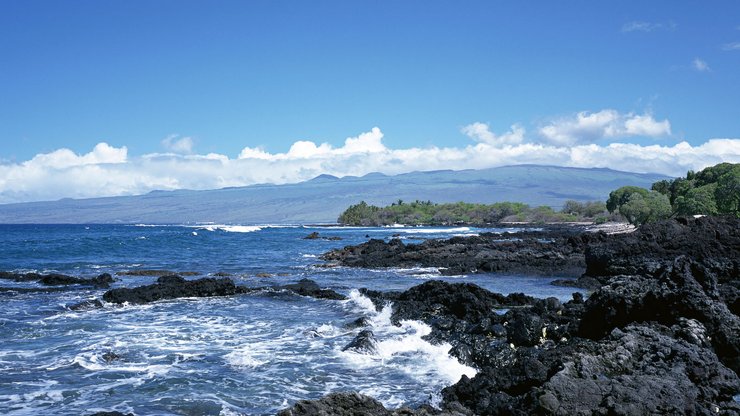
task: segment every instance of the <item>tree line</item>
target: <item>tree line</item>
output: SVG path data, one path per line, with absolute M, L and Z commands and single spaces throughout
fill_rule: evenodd
M 740 164 L 722 163 L 697 172 L 688 171 L 686 177 L 660 181 L 653 183 L 650 190 L 643 188 L 631 186 L 622 187 L 610 193 L 606 206 L 610 213 L 620 214 L 629 222 L 637 225 L 676 216 L 695 215 L 732 215 L 740 217 Z
M 527 204 L 514 202 L 502 202 L 491 204 L 480 204 L 460 202 L 435 204 L 430 201 L 414 201 L 409 203 L 399 200 L 384 208 L 368 204 L 364 201 L 351 206 L 339 216 L 338 222 L 345 225 L 364 226 L 382 226 L 395 224 L 414 225 L 422 225 L 489 224 L 503 222 L 523 222 L 536 223 L 585 221 L 606 222 L 611 216 L 604 203 L 596 201 L 583 203 L 572 200 L 567 201 L 561 210 L 557 211 L 548 206 L 531 207 Z

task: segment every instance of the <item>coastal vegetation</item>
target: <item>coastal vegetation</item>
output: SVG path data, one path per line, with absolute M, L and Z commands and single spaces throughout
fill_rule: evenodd
M 519 222 L 540 223 L 585 221 L 604 222 L 611 218 L 605 204 L 598 201 L 581 203 L 573 200 L 567 201 L 561 210 L 557 211 L 548 206 L 531 207 L 527 204 L 515 202 L 502 202 L 491 204 L 480 204 L 460 202 L 436 204 L 429 201 L 415 201 L 409 203 L 399 200 L 388 206 L 380 207 L 361 202 L 351 206 L 339 216 L 338 222 L 345 225 L 366 226 L 382 226 L 395 224 L 418 225 L 488 224 L 502 222 Z
M 481 204 L 461 202 L 436 204 L 430 201 L 414 201 L 409 203 L 400 199 L 384 208 L 363 202 L 348 207 L 338 218 L 339 224 L 359 226 L 383 226 L 395 224 L 416 225 L 490 224 L 504 222 L 549 223 L 576 222 L 588 222 L 601 223 L 611 220 L 625 220 L 635 225 L 654 222 L 676 216 L 695 215 L 733 215 L 740 218 L 740 164 L 722 163 L 697 172 L 689 171 L 685 177 L 655 182 L 650 189 L 634 186 L 624 186 L 611 192 L 606 203 L 598 201 L 580 202 L 573 200 L 567 200 L 559 211 L 547 206 L 532 207 L 526 204 L 517 202 L 500 202 L 492 204 Z
M 696 215 L 732 215 L 740 218 L 740 164 L 722 163 L 697 172 L 688 171 L 686 177 L 655 182 L 650 190 L 633 186 L 625 186 L 611 192 L 606 204 L 608 211 L 613 214 L 621 214 L 631 223 L 636 225 L 653 222 L 675 216 Z

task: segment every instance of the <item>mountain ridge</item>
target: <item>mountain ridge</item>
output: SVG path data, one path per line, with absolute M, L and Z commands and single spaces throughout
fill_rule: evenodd
M 160 224 L 208 222 L 251 224 L 262 223 L 309 223 L 334 222 L 339 214 L 350 205 L 362 200 L 377 205 L 385 205 L 398 200 L 431 200 L 435 202 L 455 202 L 459 201 L 489 203 L 505 201 L 522 202 L 532 205 L 548 205 L 558 209 L 568 199 L 582 201 L 605 200 L 611 190 L 627 185 L 648 187 L 655 181 L 669 178 L 658 174 L 625 172 L 606 168 L 579 168 L 527 164 L 484 169 L 417 171 L 390 176 L 375 171 L 362 176 L 337 177 L 324 174 L 303 182 L 290 184 L 259 184 L 210 190 L 156 190 L 142 195 L 72 199 L 66 198 L 55 201 L 29 202 L 0 205 L 0 223 L 147 223 Z

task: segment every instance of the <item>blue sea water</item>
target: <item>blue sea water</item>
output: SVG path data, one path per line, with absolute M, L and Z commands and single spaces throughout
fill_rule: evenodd
M 96 225 L 0 225 L 0 271 L 57 272 L 85 277 L 141 269 L 165 269 L 179 272 L 194 271 L 206 276 L 221 272 L 230 273 L 237 284 L 256 286 L 287 284 L 306 277 L 350 297 L 345 301 L 320 300 L 288 294 L 262 293 L 220 298 L 181 299 L 134 306 L 105 305 L 102 309 L 75 312 L 67 308 L 74 303 L 103 297 L 104 289 L 75 288 L 52 292 L 0 291 L 0 415 L 64 415 L 116 410 L 143 415 L 249 415 L 272 414 L 302 399 L 315 399 L 330 392 L 352 390 L 371 395 L 389 406 L 437 404 L 439 391 L 465 374 L 472 376 L 476 372 L 448 355 L 449 345 L 432 345 L 421 338 L 430 330 L 423 322 L 403 322 L 400 327 L 390 325 L 390 306 L 379 312 L 356 289 L 403 290 L 432 278 L 456 282 L 468 281 L 501 293 L 522 292 L 539 297 L 554 296 L 567 301 L 574 290 L 550 285 L 552 278 L 477 274 L 466 276 L 441 277 L 434 269 L 396 269 L 370 270 L 320 267 L 319 255 L 331 249 L 366 241 L 368 237 L 388 239 L 396 233 L 408 243 L 495 230 L 468 228 L 380 228 L 204 225 L 194 226 Z M 340 351 L 360 329 L 345 329 L 344 325 L 360 317 L 368 317 L 380 342 L 378 354 L 368 355 Z M 118 275 L 113 287 L 133 287 L 154 282 L 156 277 Z M 341 237 L 342 241 L 304 240 L 304 236 L 315 230 L 323 236 Z M 1 287 L 40 288 L 37 283 L 19 283 L 0 280 Z M 272 277 L 255 277 L 259 273 L 268 273 Z

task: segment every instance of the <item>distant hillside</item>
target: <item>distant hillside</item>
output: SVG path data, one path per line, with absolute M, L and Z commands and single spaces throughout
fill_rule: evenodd
M 546 205 L 558 209 L 569 199 L 580 201 L 607 200 L 610 191 L 626 185 L 649 187 L 654 182 L 669 178 L 663 175 L 630 173 L 604 169 L 589 169 L 531 165 L 518 165 L 480 170 L 415 172 L 393 176 L 373 173 L 360 177 L 337 178 L 326 174 L 302 183 L 281 185 L 262 185 L 201 191 L 182 190 L 174 191 L 156 191 L 144 195 L 12 204 L 0 205 L 0 223 L 149 223 L 164 224 L 206 222 L 251 224 L 280 223 L 333 223 L 346 208 L 363 200 L 370 204 L 383 206 L 398 200 L 431 200 L 439 203 L 462 201 L 480 203 L 508 201 L 522 202 L 533 206 Z

